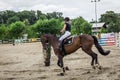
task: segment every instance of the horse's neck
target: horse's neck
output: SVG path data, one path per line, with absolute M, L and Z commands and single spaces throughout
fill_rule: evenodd
M 59 43 L 58 39 L 55 37 L 53 38 L 51 38 L 51 44 L 53 48 L 54 48 L 58 47 L 58 43 Z

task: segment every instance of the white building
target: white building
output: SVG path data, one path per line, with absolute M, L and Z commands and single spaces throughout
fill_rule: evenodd
M 101 23 L 97 23 L 97 26 L 96 23 L 92 23 L 92 32 L 95 33 L 99 33 L 102 27 L 107 28 L 107 26 L 105 22 Z

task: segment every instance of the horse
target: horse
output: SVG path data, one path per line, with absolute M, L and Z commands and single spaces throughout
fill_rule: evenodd
M 48 49 L 47 48 L 46 42 L 47 43 L 49 43 L 53 48 L 54 52 L 58 59 L 57 64 L 62 70 L 62 73 L 59 74 L 63 75 L 64 75 L 64 74 L 66 70 L 65 66 L 64 68 L 63 58 L 68 55 L 74 52 L 80 48 L 86 53 L 90 56 L 92 57 L 91 65 L 94 69 L 99 68 L 97 69 L 101 69 L 101 67 L 98 61 L 98 56 L 94 51 L 93 53 L 92 46 L 95 45 L 95 46 L 99 52 L 100 54 L 105 56 L 109 54 L 110 52 L 110 50 L 107 50 L 105 51 L 98 42 L 97 38 L 95 37 L 97 36 L 88 35 L 86 34 L 80 35 L 73 37 L 73 42 L 69 45 L 64 44 L 63 46 L 63 50 L 61 51 L 59 48 L 59 42 L 58 38 L 54 35 L 50 34 L 45 34 L 41 36 L 41 42 L 44 50 Z

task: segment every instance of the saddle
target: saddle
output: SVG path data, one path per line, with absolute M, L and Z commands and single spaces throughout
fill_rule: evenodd
M 62 51 L 65 53 L 62 55 L 66 56 L 64 55 L 68 55 L 67 54 L 64 47 L 66 45 L 71 45 L 73 42 L 74 37 L 73 36 L 69 36 L 63 40 L 62 43 Z
M 62 44 L 65 45 L 71 45 L 73 42 L 73 38 L 75 37 L 71 36 L 69 36 L 63 40 Z

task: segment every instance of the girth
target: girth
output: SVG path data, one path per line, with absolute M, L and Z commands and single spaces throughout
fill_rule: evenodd
M 74 37 L 72 36 L 70 36 L 66 38 L 62 41 L 62 48 L 63 56 L 67 55 L 67 53 L 65 49 L 65 45 L 71 45 L 73 42 Z

